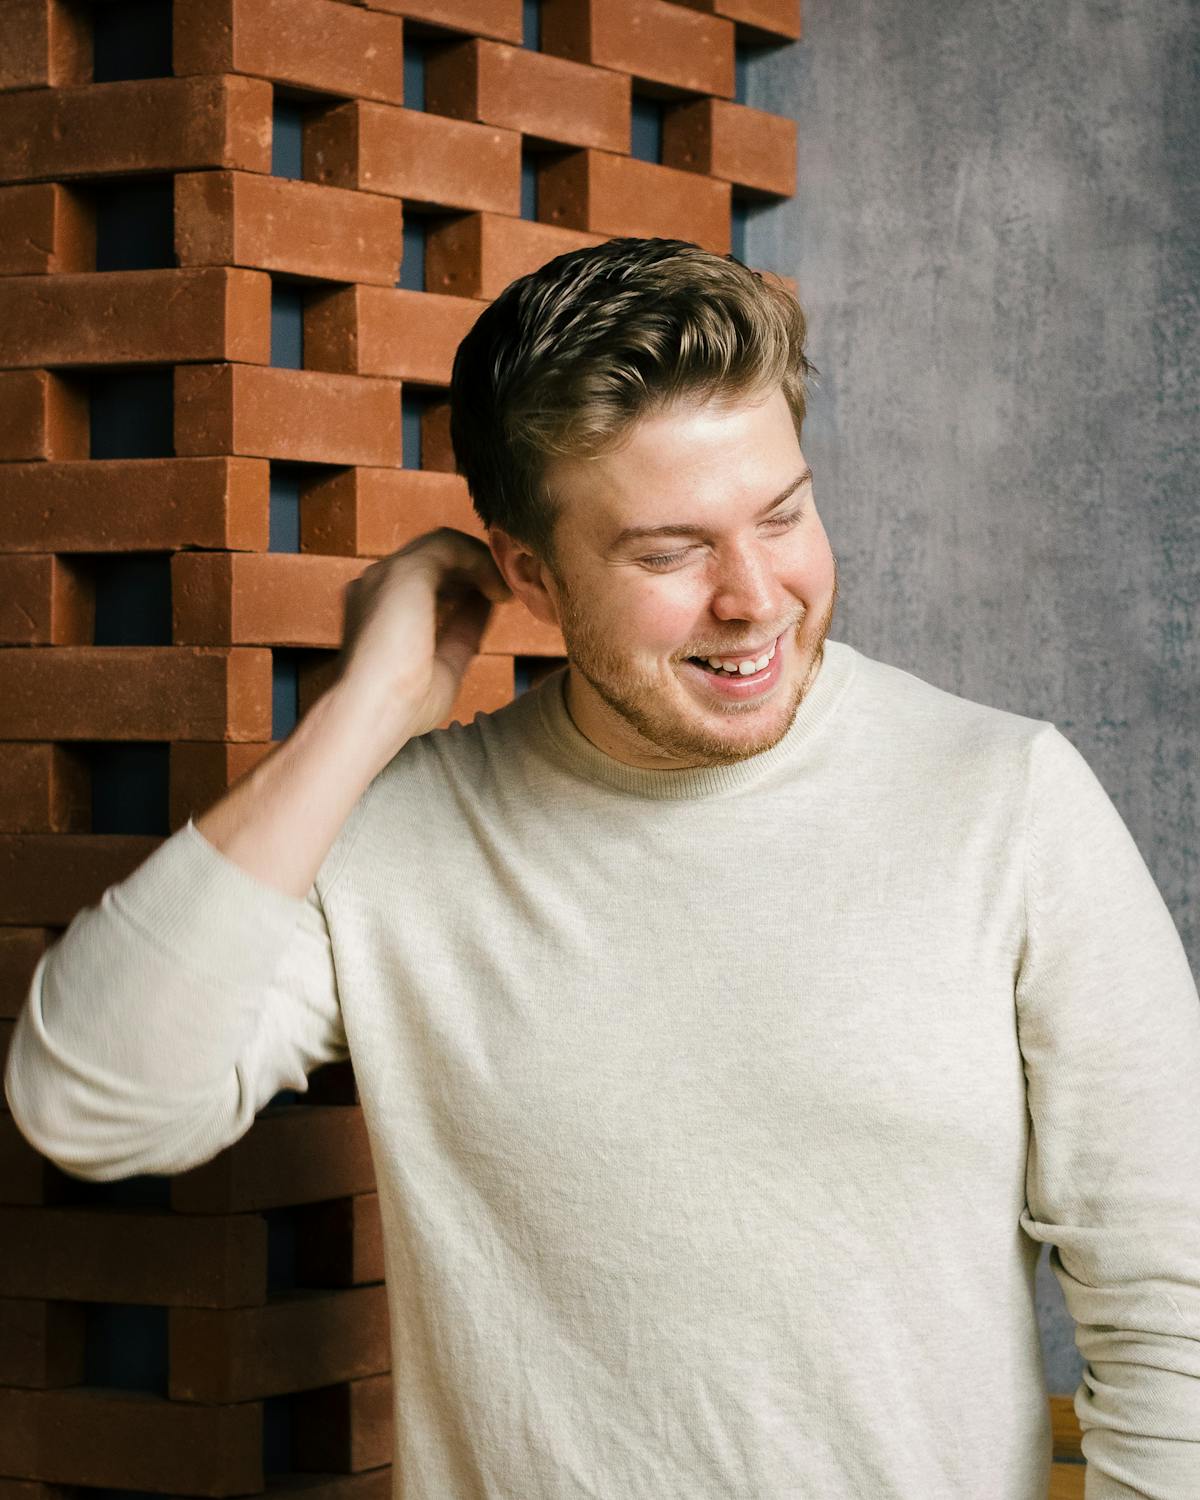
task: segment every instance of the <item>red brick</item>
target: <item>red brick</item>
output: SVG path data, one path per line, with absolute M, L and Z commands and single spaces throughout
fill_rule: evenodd
M 8 366 L 126 364 L 221 359 L 266 363 L 270 357 L 270 279 L 264 273 L 215 267 L 92 273 L 46 277 L 13 277 L 0 280 L 0 362 Z
M 523 37 L 522 0 L 366 0 L 372 9 L 382 10 L 408 18 L 417 23 L 409 28 L 413 35 L 437 34 L 445 31 L 466 33 L 492 38 L 520 45 Z
M 0 1299 L 0 1384 L 39 1389 L 50 1389 L 84 1383 L 86 1364 L 86 1315 L 82 1304 L 6 1297 Z M 5 1271 L 9 1257 L 9 1248 L 6 1242 Z
M 533 270 L 566 251 L 602 243 L 608 236 L 565 229 L 559 226 L 483 213 L 457 217 L 431 230 L 426 243 L 426 285 L 429 291 L 492 301 L 513 280 Z
M 548 223 L 613 236 L 666 237 L 690 241 L 718 254 L 728 254 L 731 247 L 731 189 L 729 184 L 642 160 L 589 150 L 571 154 L 540 168 L 538 188 L 539 215 Z
M 267 1227 L 265 1219 L 250 1214 L 196 1219 L 163 1211 L 96 1208 L 23 1209 L 0 1209 L 0 1240 L 5 1246 L 2 1282 L 5 1295 L 14 1297 L 213 1309 L 237 1308 L 265 1303 L 267 1295 Z M 87 1245 L 87 1256 L 79 1255 L 79 1245 Z
M 66 747 L 47 743 L 0 743 L 0 833 L 88 832 L 91 825 L 91 789 L 89 767 L 82 757 Z M 0 983 L 0 1015 L 4 1014 L 2 988 Z
M 45 834 L 41 835 L 0 835 L 0 912 L 4 921 L 20 925 L 67 926 L 80 909 L 98 902 L 106 887 L 127 877 L 162 842 L 155 837 L 136 835 Z
M 515 694 L 514 658 L 507 655 L 477 655 L 465 671 L 458 697 L 446 719 L 438 727 L 446 727 L 453 722 L 470 723 L 476 714 L 493 712 L 513 701 Z
M 403 23 L 393 16 L 342 4 L 339 0 L 188 0 L 173 7 L 173 57 L 175 74 L 246 74 L 327 94 L 375 99 L 398 104 L 403 103 Z
M 38 961 L 55 935 L 51 930 L 39 927 L 22 928 L 0 926 L 0 1016 L 15 1020 L 25 999 Z M 5 1180 L 0 1173 L 0 1185 Z
M 192 742 L 173 744 L 170 749 L 169 786 L 169 825 L 172 833 L 182 827 L 190 816 L 197 818 L 217 801 L 275 747 L 272 741 L 259 743 L 236 744 Z
M 95 222 L 81 196 L 60 184 L 33 184 L 0 188 L 0 275 L 28 275 L 93 270 L 95 263 Z
M 485 532 L 469 498 L 466 482 L 461 476 L 422 469 L 358 467 L 340 471 L 312 485 L 301 497 L 301 551 L 308 553 L 355 557 L 385 557 L 420 536 L 445 524 L 484 540 Z
M 97 84 L 77 89 L 30 91 L 0 96 L 0 181 L 11 183 L 117 173 L 147 173 L 214 167 L 270 172 L 272 137 L 272 88 L 265 81 L 236 77 L 146 79 Z
M 724 17 L 734 22 L 738 42 L 754 45 L 767 45 L 784 40 L 797 40 L 801 35 L 801 0 L 673 0 L 673 2 L 707 14 Z
M 299 1469 L 319 1473 L 355 1472 L 390 1463 L 392 1457 L 394 1393 L 390 1372 L 299 1394 L 290 1402 L 293 1422 L 292 1463 Z
M 662 163 L 666 166 L 711 176 L 739 186 L 748 197 L 790 196 L 796 191 L 796 158 L 797 128 L 794 120 L 723 100 L 707 99 L 667 111 L 662 127 Z
M 171 1207 L 178 1213 L 238 1213 L 349 1196 L 376 1190 L 368 1135 L 361 1109 L 304 1105 L 284 1106 L 260 1115 L 247 1133 L 208 1162 L 171 1178 Z
M 304 329 L 305 362 L 314 368 L 448 386 L 457 347 L 485 305 L 459 297 L 387 287 L 358 285 L 312 300 L 306 310 Z
M 175 375 L 175 444 L 178 454 L 236 454 L 331 464 L 400 464 L 402 460 L 400 388 L 397 382 L 321 372 L 227 364 L 177 368 Z
M 34 1478 L 50 1483 L 174 1493 L 206 1497 L 258 1494 L 266 1488 L 263 1467 L 263 1406 L 258 1402 L 219 1406 L 176 1402 L 144 1391 L 113 1391 L 82 1387 L 47 1392 L 0 1389 L 0 1472 L 17 1479 Z
M 559 627 L 538 620 L 521 601 L 515 599 L 494 607 L 480 644 L 480 654 L 501 656 L 510 655 L 561 657 L 567 652 Z
M 369 560 L 275 552 L 248 554 L 187 552 L 175 555 L 171 562 L 174 639 L 181 644 L 258 644 L 296 647 L 341 648 L 344 620 L 344 590 L 370 565 Z
M 341 1381 L 361 1379 L 388 1370 L 391 1362 L 386 1285 L 326 1291 L 303 1290 L 281 1294 L 263 1306 L 216 1310 L 173 1306 L 169 1313 L 169 1394 L 174 1401 L 240 1402 L 276 1394 L 325 1387 Z
M 343 640 L 345 590 L 370 564 L 368 559 L 274 552 L 261 554 L 181 553 L 172 558 L 172 589 L 175 639 L 180 643 L 283 646 L 340 649 Z M 483 653 L 562 654 L 565 646 L 557 629 L 540 624 L 518 600 L 494 606 L 480 646 Z
M 301 1284 L 312 1286 L 351 1286 L 382 1280 L 385 1276 L 382 1225 L 377 1192 L 369 1192 L 305 1206 L 292 1215 L 296 1230 L 296 1273 Z M 310 1076 L 310 1085 L 318 1076 L 340 1069 L 352 1069 L 347 1061 L 317 1069 Z
M 304 140 L 304 176 L 316 182 L 405 198 L 407 207 L 437 207 L 492 211 L 517 216 L 521 205 L 521 137 L 515 132 L 410 110 L 357 101 L 327 111 L 306 130 Z
M 271 736 L 271 659 L 269 650 L 189 647 L 69 646 L 46 650 L 0 650 L 0 739 L 133 741 L 212 740 L 261 741 Z
M 84 83 L 90 79 L 92 66 L 90 8 L 65 0 L 0 0 L 0 32 L 5 39 L 0 55 L 0 91 Z
M 174 186 L 176 252 L 180 266 L 245 266 L 289 273 L 299 276 L 353 282 L 371 282 L 393 287 L 398 277 L 403 245 L 402 204 L 393 200 L 328 186 L 244 173 L 211 171 L 176 176 Z
M 90 450 L 89 405 L 85 389 L 75 381 L 45 370 L 23 370 L 14 372 L 0 371 L 0 460 L 74 460 L 87 458 Z
M 186 547 L 263 551 L 269 546 L 269 464 L 258 458 L 213 457 L 207 458 L 107 460 L 58 463 L 14 463 L 0 467 L 0 535 L 8 552 L 96 553 L 173 550 Z
M 425 104 L 429 111 L 521 132 L 528 144 L 548 146 L 566 144 L 629 153 L 631 142 L 631 82 L 628 76 L 526 49 L 476 38 L 431 54 L 426 67 Z
M 0 646 L 89 644 L 94 633 L 94 594 L 86 577 L 65 559 L 44 553 L 25 555 L 0 555 Z
M 734 26 L 729 20 L 703 15 L 663 0 L 541 0 L 541 50 L 549 54 L 626 73 L 639 81 L 647 92 L 675 98 L 686 92 L 734 97 Z
M 464 674 L 456 700 L 450 711 L 438 727 L 446 727 L 453 722 L 470 723 L 476 712 L 492 712 L 512 701 L 515 691 L 514 662 L 509 655 L 477 655 Z M 301 714 L 307 713 L 312 704 L 330 687 L 336 672 L 337 660 L 332 656 L 328 661 L 307 671 L 300 669 L 299 700 Z

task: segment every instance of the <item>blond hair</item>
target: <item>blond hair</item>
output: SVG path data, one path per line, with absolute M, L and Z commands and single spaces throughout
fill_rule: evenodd
M 682 240 L 623 237 L 561 255 L 509 284 L 479 317 L 457 349 L 451 380 L 451 436 L 458 472 L 465 476 L 475 510 L 485 527 L 499 526 L 552 566 L 558 507 L 542 482 L 545 465 L 554 458 L 586 459 L 613 450 L 636 421 L 694 401 L 731 402 L 783 390 L 799 438 L 806 410 L 806 376 L 815 372 L 803 353 L 807 327 L 801 307 L 785 288 L 739 262 Z

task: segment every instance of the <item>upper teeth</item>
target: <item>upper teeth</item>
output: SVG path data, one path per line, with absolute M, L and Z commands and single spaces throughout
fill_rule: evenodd
M 750 675 L 755 672 L 763 670 L 773 658 L 777 644 L 773 642 L 768 653 L 756 659 L 742 660 L 713 657 L 705 658 L 710 665 L 717 668 L 721 668 L 744 675 Z

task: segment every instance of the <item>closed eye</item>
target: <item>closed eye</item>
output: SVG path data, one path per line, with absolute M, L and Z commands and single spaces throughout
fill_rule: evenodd
M 692 548 L 683 548 L 672 552 L 643 557 L 641 562 L 654 568 L 661 568 L 680 560 Z M 784 515 L 770 518 L 765 524 L 785 528 L 799 520 L 803 514 L 803 506 Z

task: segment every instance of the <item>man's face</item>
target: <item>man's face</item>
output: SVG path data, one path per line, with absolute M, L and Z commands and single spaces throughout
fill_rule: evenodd
M 524 574 L 503 564 L 520 546 L 502 534 L 497 558 L 508 580 L 541 618 L 557 618 L 570 657 L 566 702 L 576 726 L 600 749 L 629 765 L 659 769 L 730 764 L 772 748 L 785 735 L 818 671 L 837 596 L 836 563 L 814 504 L 811 481 L 782 390 L 767 399 L 722 411 L 708 404 L 639 422 L 622 450 L 594 460 L 558 460 L 545 477 L 562 510 L 555 534 L 558 567 L 554 573 L 525 553 Z M 758 658 L 774 650 L 770 666 L 747 676 L 713 675 L 689 657 Z M 658 536 L 620 537 L 627 528 L 671 528 Z

